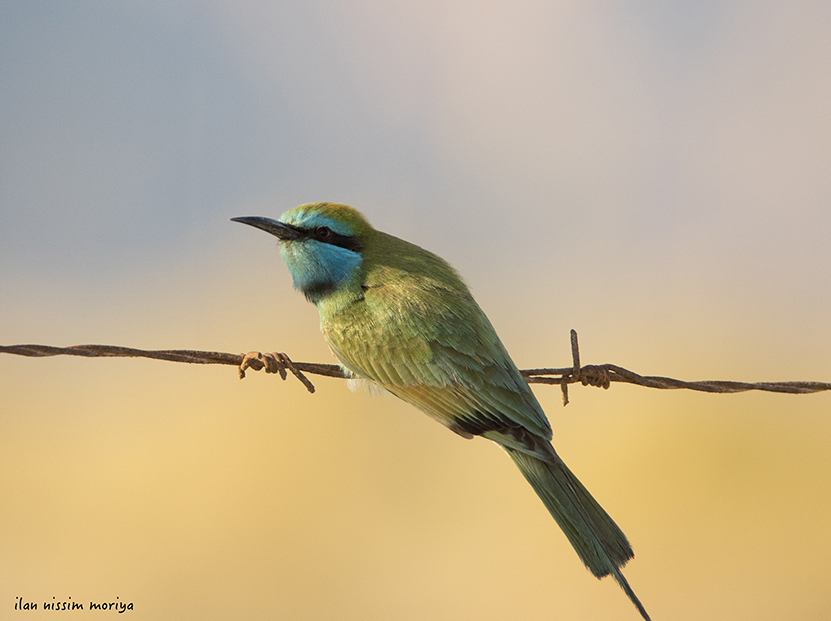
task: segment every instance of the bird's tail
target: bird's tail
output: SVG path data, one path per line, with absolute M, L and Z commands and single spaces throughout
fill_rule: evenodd
M 536 492 L 567 537 L 583 562 L 597 578 L 612 575 L 645 619 L 650 619 L 647 613 L 620 570 L 634 555 L 632 548 L 623 532 L 574 475 L 562 462 L 551 463 L 514 449 L 506 450 Z

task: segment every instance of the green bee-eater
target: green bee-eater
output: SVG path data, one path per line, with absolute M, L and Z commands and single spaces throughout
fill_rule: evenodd
M 279 250 L 293 278 L 293 284 L 318 308 L 322 334 L 343 367 L 357 377 L 368 379 L 418 408 L 464 438 L 482 436 L 502 446 L 542 500 L 590 571 L 599 578 L 611 574 L 646 619 L 650 618 L 619 569 L 634 555 L 626 536 L 560 459 L 550 443 L 552 431 L 544 412 L 484 314 L 457 272 L 443 259 L 415 245 L 374 229 L 360 212 L 347 205 L 315 202 L 289 210 L 278 220 L 260 217 L 244 217 L 232 219 L 264 230 L 279 238 Z

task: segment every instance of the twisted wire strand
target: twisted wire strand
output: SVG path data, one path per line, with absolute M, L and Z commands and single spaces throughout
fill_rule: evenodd
M 339 378 L 349 378 L 339 365 L 292 361 L 285 353 L 262 354 L 256 351 L 245 354 L 192 350 L 146 350 L 117 346 L 91 344 L 59 347 L 31 344 L 0 346 L 0 352 L 31 357 L 66 355 L 86 357 L 136 357 L 196 364 L 221 364 L 238 366 L 240 379 L 244 377 L 246 368 L 280 374 L 286 380 L 288 370 L 312 393 L 316 390 L 305 374 L 309 374 Z M 520 371 L 528 383 L 561 385 L 564 405 L 568 403 L 568 384 L 579 383 L 608 389 L 613 381 L 660 389 L 685 389 L 714 393 L 733 393 L 753 390 L 793 394 L 805 394 L 831 390 L 831 383 L 810 381 L 760 382 L 756 383 L 718 380 L 686 381 L 658 376 L 644 376 L 613 364 L 589 365 L 581 366 L 576 332 L 572 329 L 571 336 L 573 363 L 572 367 L 528 369 Z

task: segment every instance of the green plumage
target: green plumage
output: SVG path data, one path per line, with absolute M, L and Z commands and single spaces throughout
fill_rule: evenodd
M 485 316 L 456 272 L 439 257 L 405 241 L 373 230 L 364 238 L 363 265 L 356 278 L 340 292 L 319 302 L 322 333 L 335 354 L 347 368 L 357 375 L 370 378 L 394 394 L 415 405 L 455 431 L 467 436 L 466 427 L 521 427 L 545 439 L 551 438 L 551 430 L 543 412 Z
M 597 577 L 613 575 L 646 620 L 650 618 L 619 570 L 634 554 L 624 534 L 559 458 L 550 443 L 552 431 L 542 409 L 486 317 L 455 270 L 441 258 L 410 243 L 373 229 L 357 211 L 346 206 L 321 203 L 302 206 L 284 214 L 278 224 L 306 233 L 292 233 L 292 240 L 278 230 L 272 231 L 281 238 L 281 251 L 298 285 L 319 308 L 322 334 L 342 365 L 357 376 L 371 380 L 466 438 L 480 435 L 501 445 L 530 483 L 590 571 Z M 333 281 L 331 261 L 349 262 L 356 253 L 361 256 L 354 268 L 337 273 L 338 281 Z M 355 250 L 347 250 L 343 236 L 355 238 Z M 323 248 L 335 244 L 325 230 L 338 234 L 339 247 Z

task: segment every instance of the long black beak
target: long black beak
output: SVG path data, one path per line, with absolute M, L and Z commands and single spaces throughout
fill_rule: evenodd
M 306 232 L 294 226 L 270 218 L 255 216 L 239 217 L 231 218 L 231 221 L 243 223 L 258 228 L 278 237 L 281 240 L 293 240 L 300 239 L 307 236 Z

